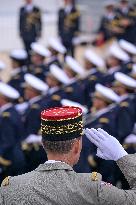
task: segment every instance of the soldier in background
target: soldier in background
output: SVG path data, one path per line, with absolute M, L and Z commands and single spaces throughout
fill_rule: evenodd
M 78 31 L 79 33 L 79 20 L 80 14 L 75 5 L 75 1 L 73 0 L 64 0 L 65 6 L 65 7 L 59 10 L 58 17 L 58 33 L 62 41 L 62 42 L 66 48 L 68 53 L 74 56 L 74 48 L 72 40 L 76 35 Z
M 21 141 L 23 138 L 24 131 L 23 130 L 23 126 L 20 115 L 19 115 L 14 106 L 12 102 L 14 100 L 19 98 L 19 92 L 12 87 L 4 83 L 0 82 L 0 179 L 1 181 L 4 176 L 10 175 L 11 176 L 21 174 L 26 170 L 24 170 L 25 166 L 25 162 L 23 153 L 21 149 Z
M 31 46 L 30 48 L 31 43 L 36 41 L 37 39 L 41 37 L 42 26 L 41 17 L 41 12 L 39 8 L 34 5 L 32 0 L 25 0 L 26 3 L 25 6 L 20 9 L 20 13 L 19 26 L 20 38 L 21 36 L 25 48 L 29 55 L 29 53 L 31 49 Z

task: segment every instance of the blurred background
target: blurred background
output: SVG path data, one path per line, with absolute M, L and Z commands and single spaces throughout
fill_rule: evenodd
M 15 48 L 19 48 L 22 46 L 20 38 L 18 34 L 18 22 L 19 8 L 24 4 L 23 0 L 17 1 L 19 0 L 11 0 L 13 1 L 5 0 L 0 0 L 0 6 L 1 4 L 0 11 L 0 51 L 8 51 Z M 89 34 L 97 29 L 97 28 L 99 24 L 101 15 L 103 14 L 103 6 L 104 0 L 94 0 L 96 1 L 90 0 L 78 0 L 77 3 L 81 13 L 81 31 L 86 33 Z M 35 4 L 39 6 L 42 10 L 43 16 L 42 15 L 43 25 L 43 29 L 41 42 L 45 44 L 46 44 L 47 40 L 49 36 L 56 36 L 57 34 L 56 21 L 57 23 L 57 13 L 58 9 L 63 5 L 62 0 L 34 0 Z M 130 0 L 130 2 L 134 2 L 134 0 Z

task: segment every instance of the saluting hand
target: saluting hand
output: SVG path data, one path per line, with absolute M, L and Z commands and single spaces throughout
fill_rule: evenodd
M 119 142 L 116 138 L 110 135 L 102 129 L 100 127 L 98 130 L 91 128 L 93 129 L 87 129 L 85 130 L 85 134 L 90 141 L 97 146 L 97 156 L 103 159 L 108 160 L 112 160 L 116 161 L 128 154 L 127 153 Z

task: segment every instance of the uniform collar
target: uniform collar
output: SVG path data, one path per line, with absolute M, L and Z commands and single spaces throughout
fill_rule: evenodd
M 31 12 L 33 10 L 34 6 L 33 4 L 28 4 L 25 6 L 25 10 L 28 12 Z
M 21 72 L 21 68 L 16 68 L 11 71 L 11 76 L 15 76 Z
M 69 165 L 63 162 L 55 161 L 55 163 L 53 159 L 53 162 L 49 163 L 48 162 L 40 165 L 39 166 L 35 171 L 39 171 L 37 172 L 44 171 L 59 170 L 62 170 L 73 171 L 72 167 Z
M 110 111 L 115 105 L 116 104 L 112 104 L 107 107 L 100 110 L 95 113 L 94 114 L 95 117 L 99 117 L 104 114 Z
M 29 104 L 31 105 L 37 102 L 42 99 L 42 96 L 37 96 L 29 100 Z
M 48 93 L 51 94 L 55 93 L 56 92 L 60 89 L 57 85 L 56 87 L 53 87 L 48 90 Z
M 12 103 L 8 103 L 4 105 L 0 108 L 0 114 L 1 114 L 5 111 L 9 109 L 9 108 L 13 106 Z
M 117 66 L 109 68 L 108 73 L 109 74 L 113 74 L 118 71 L 120 70 L 120 66 Z
M 68 15 L 72 10 L 73 6 L 71 5 L 67 5 L 65 8 L 65 11 Z

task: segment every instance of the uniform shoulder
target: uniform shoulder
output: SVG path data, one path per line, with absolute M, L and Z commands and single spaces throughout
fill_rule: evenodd
M 17 189 L 22 186 L 25 186 L 25 184 L 31 184 L 29 183 L 30 181 L 31 180 L 35 178 L 35 171 L 34 171 L 24 174 L 13 177 L 9 176 L 4 179 L 1 184 L 1 188 L 5 188 L 3 189 L 7 188 L 10 189 L 14 188 L 14 189 L 18 188 Z

